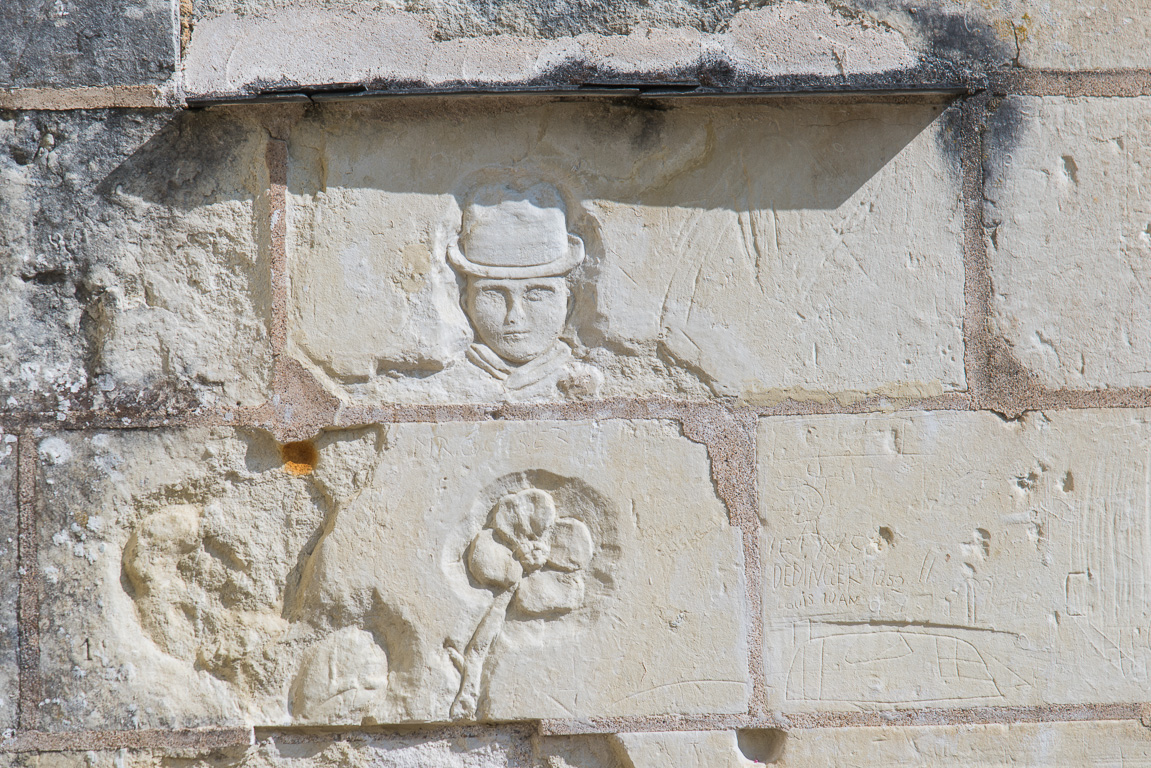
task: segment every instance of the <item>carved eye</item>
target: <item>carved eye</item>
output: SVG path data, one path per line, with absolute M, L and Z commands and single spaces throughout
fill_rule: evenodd
M 541 288 L 532 288 L 526 292 L 526 299 L 533 302 L 546 300 L 554 293 L 553 289 L 540 287 Z

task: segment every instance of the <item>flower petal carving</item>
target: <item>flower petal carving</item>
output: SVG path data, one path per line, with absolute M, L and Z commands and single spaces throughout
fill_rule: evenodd
M 552 524 L 556 516 L 555 505 L 550 493 L 534 488 L 529 488 L 516 493 L 508 494 L 499 500 L 493 522 L 493 527 L 509 543 L 515 545 L 523 545 L 542 536 Z
M 477 580 L 486 585 L 502 588 L 508 587 L 520 580 L 523 573 L 522 566 L 517 561 L 508 547 L 496 540 L 492 530 L 482 530 L 472 543 L 468 556 L 468 563 L 470 571 Z
M 583 601 L 585 589 L 585 583 L 583 575 L 579 573 L 566 573 L 550 570 L 542 570 L 531 574 L 524 579 L 518 588 L 513 605 L 522 613 L 532 616 L 567 613 L 579 607 Z
M 555 522 L 549 532 L 550 542 L 549 566 L 562 571 L 571 572 L 577 571 L 588 565 L 592 558 L 594 546 L 590 531 L 584 523 L 573 518 L 561 518 Z

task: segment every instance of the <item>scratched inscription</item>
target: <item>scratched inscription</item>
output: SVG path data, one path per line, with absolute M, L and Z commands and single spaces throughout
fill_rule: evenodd
M 965 703 L 1018 704 L 1129 700 L 1148 684 L 1151 656 L 1151 474 L 1151 414 L 1140 411 L 1038 413 L 1012 423 L 989 414 L 940 412 L 889 416 L 827 416 L 766 419 L 760 424 L 760 495 L 764 526 L 764 607 L 770 690 L 776 706 L 797 708 Z

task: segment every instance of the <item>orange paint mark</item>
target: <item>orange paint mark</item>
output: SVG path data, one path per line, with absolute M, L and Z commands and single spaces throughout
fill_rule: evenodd
M 285 469 L 295 475 L 305 475 L 310 473 L 317 467 L 319 455 L 315 445 L 310 441 L 299 441 L 285 444 L 280 447 L 281 455 Z

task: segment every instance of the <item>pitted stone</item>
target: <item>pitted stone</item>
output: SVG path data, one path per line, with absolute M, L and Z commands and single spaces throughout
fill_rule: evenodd
M 1010 97 L 1000 107 L 993 120 L 985 192 L 989 205 L 986 214 L 992 271 L 994 324 L 1016 358 L 1048 388 L 1088 389 L 1151 385 L 1146 359 L 1151 355 L 1151 338 L 1145 330 L 1151 319 L 1145 296 L 1151 277 L 1151 201 L 1146 193 L 1151 183 L 1151 98 L 1097 99 Z
M 788 711 L 1133 702 L 1146 685 L 1151 649 L 1144 629 L 1149 613 L 1144 565 L 1151 553 L 1151 498 L 1147 498 L 1151 412 L 1118 409 L 1031 413 L 1014 422 L 983 412 L 936 412 L 884 415 L 790 417 L 761 420 L 759 445 L 766 669 L 770 706 Z
M 73 433 L 41 439 L 40 565 L 46 587 L 40 647 L 46 697 L 41 723 L 46 730 L 196 727 L 254 724 L 341 724 L 492 720 L 745 711 L 749 695 L 742 543 L 714 492 L 705 448 L 686 440 L 670 422 L 606 422 L 406 424 L 323 434 L 308 452 L 297 443 L 280 448 L 263 433 L 231 429 Z
M 5 224 L 0 234 L 0 310 L 8 322 L 0 327 L 0 398 L 6 410 L 55 409 L 62 417 L 86 405 L 139 410 L 157 402 L 164 408 L 195 408 L 202 405 L 255 405 L 267 399 L 271 365 L 267 326 L 267 255 L 257 223 L 256 198 L 268 184 L 264 160 L 266 135 L 251 119 L 227 113 L 166 115 L 129 111 L 11 113 L 0 119 L 0 212 Z

